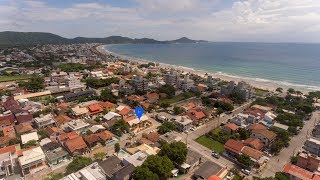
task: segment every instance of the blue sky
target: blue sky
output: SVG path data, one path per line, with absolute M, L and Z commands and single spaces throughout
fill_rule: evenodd
M 320 0 L 96 0 L 92 1 L 86 0 L 0 0 L 0 31 L 37 31 L 54 33 L 62 36 L 71 38 L 79 36 L 94 37 L 104 37 L 112 35 L 120 35 L 135 38 L 147 37 L 162 40 L 175 39 L 184 36 L 195 39 L 204 39 L 214 41 L 248 41 L 271 42 L 320 42 Z

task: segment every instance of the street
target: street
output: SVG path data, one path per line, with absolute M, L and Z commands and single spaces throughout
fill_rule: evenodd
M 305 121 L 305 124 L 303 128 L 299 134 L 291 138 L 289 147 L 286 148 L 281 151 L 278 155 L 271 158 L 270 159 L 267 165 L 263 171 L 259 176 L 263 177 L 267 177 L 274 176 L 276 172 L 282 171 L 284 165 L 290 161 L 291 156 L 295 155 L 298 151 L 300 151 L 305 141 L 311 136 L 311 132 L 316 122 L 318 122 L 320 115 L 320 111 L 314 111 L 312 115 L 311 119 L 307 121 Z

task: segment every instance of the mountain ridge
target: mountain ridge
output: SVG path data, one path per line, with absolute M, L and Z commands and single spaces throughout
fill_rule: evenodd
M 161 41 L 149 38 L 132 38 L 121 36 L 110 36 L 102 38 L 77 37 L 69 39 L 52 33 L 42 32 L 22 32 L 8 31 L 0 32 L 0 47 L 24 46 L 30 46 L 40 44 L 60 44 L 83 43 L 99 43 L 112 44 L 135 43 L 133 44 L 146 43 L 152 44 L 157 43 L 190 43 L 209 42 L 202 40 L 194 40 L 184 37 L 178 39 L 166 41 Z

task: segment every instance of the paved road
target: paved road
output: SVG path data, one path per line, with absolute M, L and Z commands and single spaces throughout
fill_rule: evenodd
M 282 171 L 283 167 L 286 163 L 290 161 L 291 156 L 292 156 L 298 152 L 302 147 L 304 143 L 310 136 L 313 128 L 316 122 L 319 121 L 320 115 L 320 111 L 317 111 L 312 114 L 311 120 L 305 121 L 305 124 L 303 128 L 300 133 L 296 136 L 295 136 L 291 138 L 289 147 L 284 149 L 280 152 L 278 156 L 272 157 L 269 161 L 266 167 L 259 176 L 266 177 L 274 176 L 276 172 Z

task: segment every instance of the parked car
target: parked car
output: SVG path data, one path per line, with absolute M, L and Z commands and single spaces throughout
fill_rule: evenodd
M 241 169 L 242 170 L 240 171 L 246 175 L 250 175 L 251 173 L 251 171 L 247 169 Z
M 192 131 L 195 131 L 195 128 L 193 127 L 189 129 Z
M 211 155 L 216 158 L 219 159 L 220 157 L 220 156 L 217 152 L 213 151 L 212 151 Z

